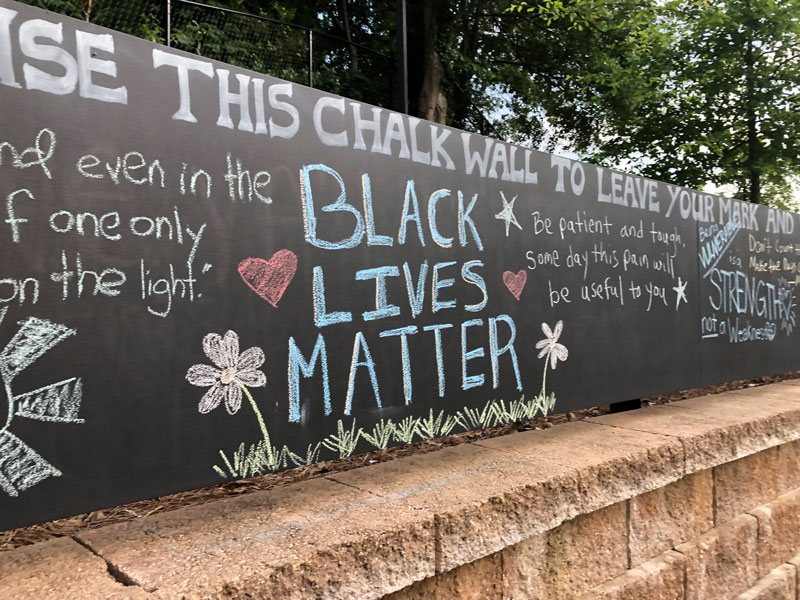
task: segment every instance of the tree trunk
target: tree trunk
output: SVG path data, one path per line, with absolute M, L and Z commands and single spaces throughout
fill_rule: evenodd
M 462 0 L 459 10 L 461 41 L 459 48 L 460 54 L 468 60 L 475 60 L 480 34 L 479 28 L 480 14 L 482 6 L 480 0 Z M 454 74 L 454 87 L 459 91 L 450 108 L 451 124 L 462 129 L 476 130 L 485 135 L 490 135 L 481 124 L 468 124 L 467 120 L 473 108 L 473 99 L 470 93 L 470 73 L 465 69 Z
M 353 71 L 358 72 L 359 68 L 358 50 L 356 46 L 353 44 L 352 39 L 347 8 L 347 0 L 340 0 L 340 8 L 341 24 L 347 40 L 351 57 L 351 67 Z
M 748 201 L 758 204 L 761 202 L 760 189 L 761 185 L 760 174 L 760 167 L 758 163 L 761 147 L 758 139 L 755 90 L 755 63 L 753 49 L 752 30 L 753 25 L 751 21 L 745 52 L 746 86 L 746 106 L 748 153 L 746 165 L 748 180 Z
M 419 98 L 419 113 L 422 118 L 438 123 L 445 124 L 447 117 L 447 100 L 442 83 L 444 72 L 440 56 L 436 47 L 438 29 L 437 16 L 439 1 L 429 0 L 423 2 L 423 21 L 424 43 L 423 74 L 422 85 Z

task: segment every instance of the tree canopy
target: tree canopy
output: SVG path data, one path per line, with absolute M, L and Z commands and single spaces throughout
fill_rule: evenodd
M 733 185 L 739 198 L 786 206 L 792 199 L 791 183 L 800 173 L 800 0 L 533 0 L 515 4 L 507 0 L 408 0 L 409 95 L 412 114 L 471 131 L 552 150 L 557 146 L 576 152 L 581 158 L 691 187 Z M 379 105 L 392 106 L 395 0 L 210 0 L 213 4 L 286 22 L 325 34 L 314 38 L 314 86 Z M 186 50 L 298 82 L 307 82 L 307 31 L 210 10 L 173 0 L 172 44 Z M 156 41 L 165 41 L 163 3 L 159 0 L 27 0 L 32 3 Z
M 602 62 L 594 75 L 584 71 L 592 57 L 581 58 L 582 68 L 576 68 L 578 85 L 554 90 L 540 87 L 541 103 L 553 126 L 572 140 L 577 151 L 593 161 L 626 168 L 659 179 L 697 188 L 709 184 L 734 186 L 740 199 L 786 206 L 792 202 L 791 182 L 800 172 L 800 2 L 796 0 L 681 0 L 640 2 L 623 10 L 620 4 L 577 0 L 571 3 L 553 2 L 560 10 L 555 22 L 599 23 L 597 39 L 604 47 L 593 55 Z M 606 18 L 610 9 L 622 25 Z M 518 6 L 517 11 L 527 13 L 530 6 Z

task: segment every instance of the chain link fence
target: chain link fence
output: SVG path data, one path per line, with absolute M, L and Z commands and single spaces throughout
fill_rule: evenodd
M 393 57 L 333 35 L 262 16 L 187 0 L 20 0 L 25 3 L 212 59 L 384 107 L 393 107 L 395 61 Z

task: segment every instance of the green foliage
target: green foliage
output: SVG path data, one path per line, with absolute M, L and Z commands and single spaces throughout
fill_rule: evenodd
M 707 184 L 736 186 L 738 197 L 787 207 L 792 203 L 792 176 L 800 173 L 800 154 L 796 145 L 800 135 L 800 2 L 796 0 L 675 0 L 660 3 L 653 0 L 623 9 L 624 2 L 597 3 L 597 12 L 586 32 L 602 49 L 581 56 L 583 64 L 568 68 L 560 79 L 538 87 L 537 93 L 550 124 L 591 160 L 686 186 L 701 188 Z M 580 0 L 571 6 L 591 6 L 594 0 Z
M 445 33 L 444 51 L 453 71 L 446 82 L 455 101 L 450 119 L 455 126 L 553 149 L 557 145 L 571 149 L 592 161 L 699 189 L 708 184 L 734 186 L 737 197 L 791 207 L 800 167 L 800 0 L 535 0 L 506 4 L 484 0 L 460 0 L 450 12 L 458 23 L 453 32 Z
M 526 0 L 408 0 L 409 98 L 413 113 L 421 90 L 431 40 L 442 67 L 441 91 L 447 100 L 447 122 L 455 127 L 546 149 L 567 148 L 592 161 L 695 188 L 708 184 L 734 186 L 739 197 L 791 207 L 800 167 L 800 0 Z M 264 17 L 256 19 L 173 1 L 172 43 L 178 48 L 299 83 L 308 83 L 308 31 L 269 21 L 275 19 L 314 29 L 313 82 L 317 88 L 384 106 L 391 106 L 395 31 L 394 1 L 211 0 L 214 4 Z M 158 42 L 166 41 L 164 3 L 159 0 L 27 0 L 32 4 Z M 427 9 L 435 16 L 432 28 L 421 27 Z
M 171 46 L 185 51 L 302 84 L 309 83 L 309 41 L 307 27 L 314 30 L 312 59 L 314 87 L 380 105 L 390 106 L 392 99 L 393 12 L 371 2 L 316 2 L 237 0 L 201 0 L 209 4 L 249 14 L 244 15 L 171 0 Z M 22 0 L 30 4 L 159 43 L 166 43 L 166 3 L 162 0 Z M 352 47 L 345 39 L 350 36 Z M 345 13 L 348 25 L 345 29 Z

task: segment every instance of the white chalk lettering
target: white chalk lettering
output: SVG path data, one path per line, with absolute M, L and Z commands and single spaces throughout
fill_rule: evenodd
M 214 77 L 213 65 L 209 62 L 170 53 L 157 49 L 153 49 L 153 68 L 165 66 L 175 67 L 178 75 L 180 106 L 178 110 L 172 115 L 172 120 L 181 120 L 197 124 L 197 120 L 191 111 L 189 71 L 198 72 L 210 78 Z

